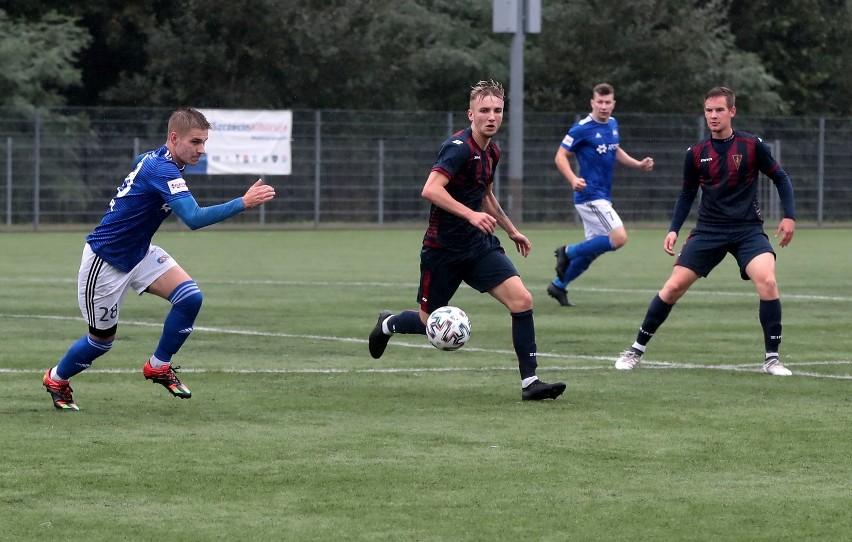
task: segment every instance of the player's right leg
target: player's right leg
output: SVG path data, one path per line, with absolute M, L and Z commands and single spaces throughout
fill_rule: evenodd
M 118 324 L 120 309 L 130 284 L 130 275 L 113 267 L 92 252 L 87 244 L 83 251 L 78 277 L 78 303 L 82 314 L 87 321 L 89 332 L 74 343 L 56 365 L 47 371 L 43 379 L 43 384 L 52 398 L 54 407 L 61 410 L 79 410 L 71 395 L 70 378 L 89 368 L 95 360 L 110 350 L 114 340 Z
M 368 338 L 369 352 L 374 359 L 380 358 L 384 352 L 391 336 L 395 334 L 426 334 L 426 321 L 432 310 L 448 304 L 461 283 L 461 276 L 457 270 L 459 266 L 442 250 L 429 249 L 424 247 L 421 252 L 421 275 L 417 298 L 421 309 L 403 311 L 397 314 L 387 310 L 382 310 Z

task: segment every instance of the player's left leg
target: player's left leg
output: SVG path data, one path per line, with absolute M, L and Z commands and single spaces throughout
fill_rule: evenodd
M 536 373 L 537 369 L 537 346 L 535 340 L 535 328 L 533 314 L 533 298 L 517 274 L 514 274 L 487 292 L 508 308 L 512 319 L 512 342 L 518 360 L 522 391 L 522 400 L 532 400 L 555 399 L 565 391 L 566 386 L 563 382 L 547 383 L 539 379 Z M 513 271 L 515 269 L 505 255 L 501 254 Z
M 170 301 L 172 306 L 164 322 L 162 333 L 157 348 L 142 369 L 145 378 L 162 385 L 175 397 L 190 398 L 192 393 L 176 376 L 175 371 L 178 367 L 172 367 L 172 358 L 179 350 L 192 332 L 195 320 L 202 306 L 203 296 L 196 282 L 175 262 L 170 267 L 145 286 L 143 290 Z M 140 289 L 158 270 L 148 275 L 143 268 L 140 272 L 139 284 Z M 145 260 L 149 263 L 156 262 L 162 258 L 153 257 Z M 158 251 L 163 251 L 157 247 L 153 247 Z
M 762 371 L 775 376 L 789 376 L 793 373 L 781 363 L 779 357 L 779 348 L 782 337 L 782 310 L 775 272 L 775 254 L 771 252 L 764 252 L 751 259 L 742 271 L 742 274 L 752 281 L 759 295 L 759 320 L 763 331 L 765 347 L 765 356 Z

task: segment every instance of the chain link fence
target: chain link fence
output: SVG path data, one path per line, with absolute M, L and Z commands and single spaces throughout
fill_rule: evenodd
M 464 112 L 322 110 L 293 110 L 292 175 L 264 178 L 276 187 L 277 197 L 260 211 L 237 215 L 230 222 L 263 226 L 318 227 L 326 225 L 395 224 L 425 224 L 429 206 L 419 195 L 442 141 L 451 134 L 470 125 Z M 38 228 L 44 225 L 92 226 L 100 220 L 112 196 L 131 168 L 135 155 L 164 144 L 169 108 L 57 108 L 26 110 L 0 108 L 0 225 Z M 818 225 L 852 223 L 852 118 L 787 117 L 762 118 L 737 115 L 734 127 L 762 136 L 793 180 L 799 221 Z M 653 173 L 619 168 L 614 180 L 614 205 L 625 222 L 667 223 L 680 188 L 685 149 L 706 135 L 703 116 L 618 114 L 623 149 L 638 159 L 650 154 L 656 160 Z M 528 112 L 525 117 L 523 184 L 519 192 L 507 190 L 508 120 L 495 140 L 503 152 L 494 188 L 505 210 L 516 222 L 537 223 L 576 221 L 570 188 L 555 168 L 553 157 L 568 127 L 578 118 L 577 114 Z M 187 175 L 188 184 L 200 205 L 211 205 L 240 196 L 255 179 L 240 175 Z M 780 212 L 773 186 L 764 178 L 760 194 L 767 219 L 776 220 Z

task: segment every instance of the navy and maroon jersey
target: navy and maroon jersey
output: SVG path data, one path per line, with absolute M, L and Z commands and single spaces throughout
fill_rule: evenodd
M 481 149 L 472 136 L 472 129 L 468 128 L 453 135 L 443 143 L 431 171 L 438 171 L 450 179 L 446 189 L 453 198 L 474 211 L 483 212 L 483 199 L 493 182 L 494 173 L 501 153 L 492 141 L 485 149 Z M 464 219 L 444 210 L 433 204 L 430 210 L 429 222 L 423 241 L 425 247 L 464 251 L 478 247 L 489 237 Z
M 677 202 L 669 231 L 678 232 L 686 219 L 700 187 L 702 194 L 698 214 L 698 224 L 709 228 L 762 224 L 763 219 L 758 198 L 758 176 L 762 173 L 772 179 L 776 186 L 784 209 L 784 217 L 795 219 L 792 184 L 789 177 L 772 156 L 768 147 L 760 138 L 748 133 L 735 130 L 732 136 L 724 140 L 713 139 L 709 137 L 688 149 L 685 157 L 682 192 Z

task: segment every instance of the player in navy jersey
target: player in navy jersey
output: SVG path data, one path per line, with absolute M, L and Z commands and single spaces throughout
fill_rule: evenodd
M 197 284 L 165 250 L 151 243 L 153 235 L 172 211 L 192 230 L 216 223 L 271 200 L 275 194 L 275 190 L 258 179 L 242 197 L 220 205 L 199 207 L 182 176 L 184 166 L 197 164 L 204 152 L 210 126 L 203 114 L 191 108 L 180 108 L 169 118 L 167 142 L 161 147 L 138 157 L 131 172 L 118 189 L 99 225 L 87 236 L 78 276 L 78 300 L 81 311 L 88 324 L 88 333 L 74 343 L 57 365 L 47 371 L 42 382 L 52 398 L 55 409 L 79 410 L 73 399 L 69 379 L 91 366 L 94 360 L 109 351 L 115 338 L 121 310 L 127 293 L 132 289 L 139 295 L 147 292 L 168 300 L 172 305 L 164 324 L 159 344 L 143 367 L 143 377 L 164 386 L 174 397 L 191 398 L 191 392 L 176 376 L 172 360 L 191 332 L 202 302 L 202 294 Z
M 572 187 L 575 207 L 583 222 L 586 241 L 556 248 L 556 277 L 547 287 L 547 293 L 563 306 L 572 306 L 567 297 L 567 286 L 587 270 L 593 261 L 604 252 L 619 250 L 627 241 L 627 233 L 620 218 L 612 206 L 612 182 L 615 164 L 647 171 L 653 170 L 654 162 L 650 156 L 638 161 L 632 157 L 621 147 L 617 121 L 611 116 L 615 103 L 613 87 L 605 82 L 594 86 L 591 102 L 592 112 L 571 127 L 562 141 L 555 157 L 556 166 Z M 576 155 L 580 176 L 575 173 L 569 159 Z
M 381 358 L 392 334 L 425 334 L 427 317 L 436 309 L 448 304 L 463 280 L 482 293 L 487 292 L 507 307 L 512 318 L 512 339 L 519 365 L 523 400 L 555 399 L 565 391 L 565 383 L 545 383 L 536 376 L 537 362 L 532 298 L 494 233 L 497 225 L 504 230 L 522 256 L 527 257 L 532 247 L 527 237 L 520 233 L 502 209 L 492 189 L 495 169 L 501 153 L 491 140 L 502 125 L 505 91 L 497 81 L 481 81 L 471 89 L 468 113 L 470 127 L 455 134 L 443 143 L 422 191 L 422 196 L 432 204 L 421 251 L 421 274 L 418 295 L 419 310 L 408 310 L 395 315 L 390 311 L 382 311 L 369 337 L 369 351 L 373 358 Z
M 700 277 L 705 277 L 730 253 L 736 258 L 742 280 L 752 280 L 759 297 L 759 320 L 763 330 L 765 353 L 762 370 L 770 375 L 787 376 L 793 374 L 780 361 L 778 353 L 782 335 L 782 313 L 775 273 L 775 253 L 763 228 L 763 219 L 757 196 L 759 173 L 767 175 L 775 184 L 783 209 L 783 217 L 775 234 L 776 239 L 781 234 L 780 246 L 785 248 L 791 241 L 795 231 L 795 210 L 792 184 L 788 175 L 773 158 L 767 145 L 754 135 L 733 129 L 732 120 L 736 113 L 734 92 L 724 86 L 709 90 L 704 102 L 704 113 L 710 136 L 687 150 L 684 166 L 683 185 L 663 247 L 666 253 L 673 256 L 678 234 L 700 189 L 702 195 L 699 206 L 697 224 L 688 237 L 676 260 L 671 276 L 651 302 L 634 344 L 620 354 L 615 363 L 616 369 L 631 370 L 640 362 L 648 342 L 668 316 L 673 306 Z

